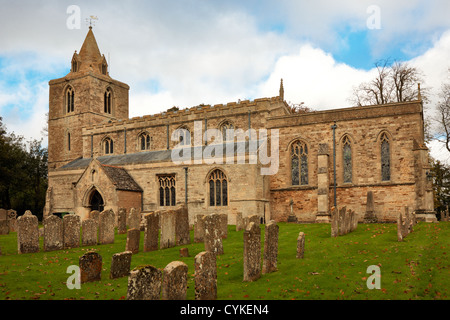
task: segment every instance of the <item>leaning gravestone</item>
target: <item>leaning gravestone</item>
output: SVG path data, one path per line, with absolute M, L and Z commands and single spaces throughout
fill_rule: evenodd
M 217 274 L 216 257 L 214 253 L 206 251 L 200 253 L 195 256 L 195 272 L 194 276 L 195 286 L 195 300 L 217 300 Z
M 44 236 L 43 247 L 44 251 L 62 250 L 64 246 L 63 223 L 62 219 L 55 215 L 51 215 L 43 220 Z
M 300 232 L 297 239 L 297 253 L 296 258 L 298 259 L 302 259 L 304 258 L 305 240 L 305 234 L 302 232 Z
M 128 276 L 130 272 L 131 262 L 132 256 L 132 252 L 128 251 L 124 251 L 126 252 L 117 253 L 112 256 L 112 259 L 110 273 L 110 279 L 120 278 L 121 277 Z
M 127 300 L 158 300 L 160 299 L 162 272 L 158 269 L 153 266 L 149 265 L 139 266 L 133 269 L 130 273 L 128 279 L 128 283 Z
M 92 246 L 97 244 L 98 242 L 97 236 L 98 232 L 98 223 L 96 220 L 92 219 L 87 219 L 83 221 L 82 222 L 82 246 Z
M 195 216 L 194 229 L 194 241 L 195 243 L 199 243 L 204 241 L 204 221 L 203 219 L 204 215 L 202 214 L 198 214 Z
M 126 219 L 127 215 L 126 210 L 125 208 L 119 208 L 118 213 L 118 224 L 117 233 L 120 234 L 126 234 L 127 230 Z
M 251 221 L 247 226 L 244 232 L 244 255 L 243 264 L 244 272 L 243 281 L 254 281 L 260 278 L 261 274 L 261 233 L 259 225 Z
M 73 214 L 68 214 L 63 217 L 63 223 L 64 245 L 64 249 L 72 248 L 76 248 L 80 246 L 80 238 L 81 220 L 79 215 Z
M 180 261 L 173 261 L 166 266 L 163 271 L 162 292 L 162 300 L 186 300 L 187 286 L 187 282 L 188 266 L 184 262 Z
M 115 216 L 114 212 L 111 208 L 110 210 L 106 210 L 100 213 L 99 220 L 99 244 L 110 244 L 114 243 L 115 229 Z
M 138 229 L 129 229 L 127 232 L 126 251 L 129 251 L 135 254 L 139 252 L 140 236 L 140 230 Z
M 177 209 L 176 212 L 176 225 L 175 229 L 176 237 L 176 246 L 190 244 L 189 218 L 188 211 L 187 207 L 183 205 L 181 208 Z
M 335 207 L 333 207 L 331 211 L 331 236 L 333 237 L 337 237 L 339 232 L 339 216 L 338 209 Z
M 262 274 L 264 274 L 273 272 L 277 270 L 278 241 L 279 228 L 275 221 L 271 220 L 266 224 L 265 229 L 264 249 Z
M 169 210 L 167 211 L 161 211 L 160 214 L 161 231 L 160 242 L 160 249 L 170 248 L 176 246 L 176 238 L 175 240 L 176 234 L 176 212 L 173 210 Z
M 102 257 L 96 252 L 90 251 L 85 254 L 79 258 L 80 278 L 80 282 L 83 283 L 97 281 L 101 281 L 102 261 Z
M 220 228 L 219 224 L 220 222 L 219 215 L 214 213 L 215 214 L 210 214 L 203 217 L 203 222 L 205 230 L 204 233 L 204 239 L 205 251 L 209 251 L 214 253 L 220 255 L 224 254 L 222 241 Z
M 237 212 L 236 215 L 236 231 L 240 231 L 245 229 L 243 215 L 242 217 L 242 212 Z
M 146 224 L 144 234 L 144 247 L 143 251 L 146 252 L 150 251 L 154 251 L 158 249 L 159 229 L 159 214 L 156 212 L 152 212 L 150 213 L 149 213 L 144 216 L 144 220 Z
M 17 220 L 17 230 L 18 252 L 20 254 L 39 252 L 39 233 L 38 218 L 31 213 L 31 212 L 27 210 L 24 215 L 19 217 Z

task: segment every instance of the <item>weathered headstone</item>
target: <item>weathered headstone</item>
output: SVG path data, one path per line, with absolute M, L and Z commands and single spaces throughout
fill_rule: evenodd
M 402 214 L 400 213 L 398 214 L 397 225 L 397 238 L 399 242 L 403 241 L 403 227 Z
M 126 251 L 130 251 L 134 254 L 138 253 L 139 251 L 140 237 L 140 230 L 138 229 L 129 229 L 127 232 Z
M 63 223 L 64 245 L 64 249 L 72 248 L 76 248 L 80 246 L 80 240 L 81 220 L 79 215 L 73 214 L 66 214 L 63 218 Z
M 244 232 L 244 245 L 243 268 L 244 269 L 243 276 L 243 281 L 254 281 L 260 278 L 261 274 L 261 231 L 259 225 L 251 221 L 247 226 Z
M 331 211 L 331 236 L 333 237 L 337 237 L 339 234 L 339 213 L 337 208 L 335 207 L 333 207 Z
M 125 208 L 119 208 L 118 213 L 118 222 L 117 233 L 120 234 L 126 234 L 127 230 L 127 220 L 126 222 L 127 213 Z
M 373 193 L 372 191 L 368 191 L 367 193 L 366 210 L 364 217 L 364 223 L 375 223 L 377 222 L 377 218 L 375 214 L 374 207 L 374 202 Z
M 176 228 L 176 212 L 173 210 L 166 211 L 161 211 L 160 214 L 161 233 L 160 240 L 160 249 L 163 249 L 173 247 L 176 245 L 176 232 L 175 234 Z
M 99 227 L 98 238 L 99 244 L 110 244 L 114 243 L 115 231 L 115 216 L 114 212 L 111 208 L 110 210 L 105 210 L 100 213 L 99 218 Z
M 220 213 L 219 215 L 218 213 L 219 219 L 219 225 L 220 235 L 222 239 L 226 239 L 228 234 L 228 215 L 225 213 Z
M 99 222 L 100 211 L 96 210 L 94 210 L 89 213 L 89 218 L 92 219 L 97 220 L 95 221 Z
M 205 250 L 212 252 L 218 255 L 224 254 L 221 233 L 219 225 L 220 221 L 219 220 L 219 215 L 214 213 L 214 214 L 205 215 L 203 218 L 203 222 L 205 229 L 204 236 L 204 240 Z
M 11 232 L 15 232 L 16 230 L 17 214 L 18 213 L 14 210 L 11 209 L 7 211 L 8 220 L 7 218 L 9 225 L 9 231 Z
M 163 271 L 162 292 L 162 300 L 186 300 L 187 286 L 187 282 L 188 266 L 184 262 L 180 261 L 173 261 L 166 266 Z
M 188 248 L 184 247 L 185 248 L 181 248 L 180 251 L 180 257 L 189 257 L 190 255 L 189 256 L 189 252 Z
M 190 242 L 189 220 L 188 209 L 184 204 L 183 206 L 182 206 L 176 210 L 176 225 L 175 229 L 176 237 L 176 245 L 182 245 L 189 244 Z
M 131 208 L 127 219 L 128 229 L 140 229 L 141 217 L 141 213 L 134 208 Z
M 262 273 L 264 274 L 273 272 L 277 270 L 278 243 L 278 239 L 279 227 L 275 221 L 271 220 L 265 226 L 264 252 L 263 258 L 263 262 Z
M 80 282 L 83 283 L 97 281 L 101 281 L 102 261 L 102 257 L 96 252 L 90 251 L 85 254 L 79 258 L 80 278 Z
M 346 233 L 345 227 L 345 223 L 346 207 L 344 207 L 339 210 L 339 221 L 338 219 L 339 230 L 338 232 L 339 236 L 345 235 Z
M 251 215 L 244 218 L 244 231 L 248 225 L 248 224 L 252 222 L 258 225 L 260 224 L 260 217 L 257 215 Z
M 156 212 L 147 213 L 144 217 L 146 224 L 146 225 L 144 233 L 144 252 L 153 251 L 158 249 L 159 229 L 159 214 Z
M 0 235 L 5 235 L 9 234 L 9 221 L 5 219 L 6 220 L 0 220 Z
M 236 215 L 236 231 L 240 231 L 245 229 L 243 215 L 242 217 L 242 212 L 237 212 Z
M 132 252 L 128 251 L 124 251 L 126 252 L 117 253 L 112 256 L 112 259 L 110 273 L 110 278 L 113 279 L 128 276 L 130 272 L 131 262 L 132 256 Z
M 200 253 L 195 256 L 195 273 L 194 277 L 195 287 L 195 300 L 217 300 L 217 274 L 216 257 L 214 253 L 206 251 Z
M 39 252 L 39 232 L 38 219 L 36 216 L 32 215 L 30 211 L 26 211 L 24 215 L 19 217 L 17 220 L 17 230 L 18 252 L 20 254 Z
M 302 259 L 304 258 L 305 242 L 305 236 L 304 232 L 300 232 L 297 239 L 297 251 L 296 258 L 298 259 Z
M 7 210 L 3 209 L 0 209 L 0 221 L 3 220 L 8 220 L 7 214 Z
M 44 219 L 43 223 L 44 235 L 43 247 L 44 251 L 48 251 L 61 250 L 64 248 L 63 223 L 62 219 L 54 215 L 50 215 Z
M 149 265 L 139 266 L 133 269 L 130 273 L 128 279 L 128 283 L 127 300 L 159 300 L 161 291 L 162 272 L 158 269 L 153 266 Z
M 82 221 L 82 246 L 92 246 L 97 244 L 98 242 L 97 236 L 98 234 L 98 221 L 97 221 L 93 219 L 87 219 Z
M 195 216 L 194 229 L 194 241 L 195 243 L 199 243 L 204 241 L 204 221 L 203 219 L 204 215 L 202 214 L 198 214 Z

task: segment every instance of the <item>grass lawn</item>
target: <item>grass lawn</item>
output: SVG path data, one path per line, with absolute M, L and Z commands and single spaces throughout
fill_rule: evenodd
M 317 300 L 360 299 L 378 300 L 393 299 L 439 299 L 448 300 L 450 292 L 450 267 L 449 258 L 450 222 L 430 223 L 420 222 L 402 243 L 397 241 L 397 224 L 360 224 L 354 232 L 335 238 L 330 238 L 330 224 L 295 224 L 279 223 L 279 238 L 278 271 L 270 274 L 265 274 L 257 281 L 249 283 L 243 281 L 243 231 L 236 232 L 234 226 L 228 227 L 228 238 L 223 240 L 224 254 L 217 257 L 218 289 L 218 300 L 299 300 L 312 299 Z M 127 289 L 127 277 L 111 280 L 109 276 L 112 254 L 125 251 L 126 235 L 116 235 L 115 244 L 84 247 L 66 250 L 17 255 L 17 233 L 0 236 L 0 299 L 20 300 L 24 299 L 59 300 L 64 299 L 97 300 L 126 299 Z M 149 252 L 140 252 L 132 257 L 132 268 L 144 264 L 150 264 L 162 270 L 170 261 L 184 261 L 189 267 L 187 300 L 194 300 L 194 256 L 205 249 L 203 243 L 185 245 L 189 249 L 190 257 L 179 257 L 179 247 Z M 66 285 L 67 278 L 72 275 L 65 272 L 70 265 L 78 265 L 78 257 L 91 250 L 98 252 L 103 258 L 102 281 L 82 284 L 81 289 L 69 290 Z M 381 289 L 368 289 L 366 283 L 371 274 L 366 272 L 369 265 L 379 265 L 381 272 Z M 297 236 L 301 230 L 306 234 L 304 259 L 296 259 Z M 261 224 L 263 251 L 264 226 Z M 141 251 L 143 247 L 143 232 L 141 232 Z

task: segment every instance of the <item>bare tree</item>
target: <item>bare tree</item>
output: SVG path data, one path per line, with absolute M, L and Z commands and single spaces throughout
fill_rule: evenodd
M 353 96 L 348 100 L 358 106 L 380 104 L 384 104 L 394 102 L 412 101 L 418 98 L 418 84 L 423 82 L 423 76 L 421 71 L 405 62 L 394 61 L 391 65 L 390 59 L 386 59 L 375 62 L 377 73 L 375 78 L 369 82 L 363 83 L 353 89 Z M 427 89 L 424 87 L 421 91 L 422 98 L 427 99 Z
M 436 121 L 438 126 L 438 135 L 437 140 L 443 142 L 446 148 L 450 153 L 450 82 L 442 84 L 440 95 L 439 93 L 440 100 L 438 101 L 437 108 L 438 113 Z M 449 69 L 449 76 L 450 74 L 450 67 Z

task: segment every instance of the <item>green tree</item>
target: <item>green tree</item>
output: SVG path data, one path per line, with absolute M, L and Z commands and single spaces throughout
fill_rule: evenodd
M 431 163 L 431 169 L 433 180 L 434 206 L 436 211 L 439 213 L 446 209 L 450 204 L 450 167 L 447 165 L 442 163 L 438 160 L 433 160 Z

